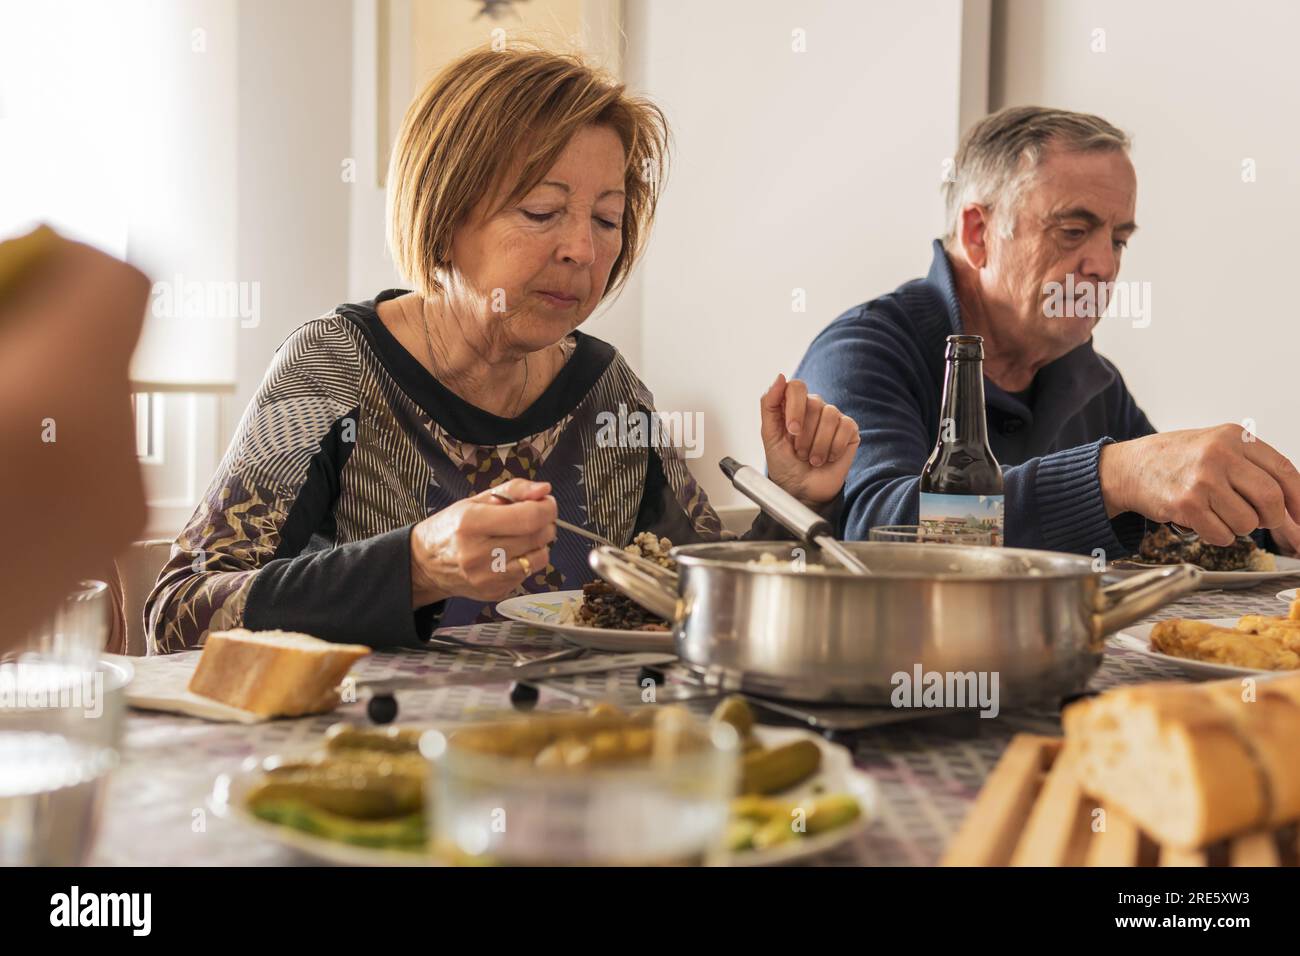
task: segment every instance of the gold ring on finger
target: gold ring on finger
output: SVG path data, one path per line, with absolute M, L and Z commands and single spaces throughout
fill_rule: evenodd
M 517 560 L 519 561 L 521 567 L 526 575 L 531 574 L 531 565 L 528 559 L 521 555 Z

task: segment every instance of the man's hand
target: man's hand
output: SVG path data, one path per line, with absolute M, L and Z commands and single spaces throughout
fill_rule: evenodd
M 1295 556 L 1300 555 L 1300 525 L 1289 519 L 1282 524 L 1269 530 L 1275 544 L 1280 552 L 1289 556 Z
M 761 430 L 769 478 L 800 501 L 814 509 L 834 499 L 840 491 L 860 441 L 859 429 L 854 421 L 816 395 L 809 395 L 805 384 L 798 380 L 786 381 L 783 375 L 779 375 L 760 400 Z
M 1227 546 L 1238 535 L 1246 535 L 1259 528 L 1275 529 L 1279 546 L 1294 550 L 1300 543 L 1300 473 L 1287 458 L 1236 423 L 1213 427 L 1162 433 L 1103 447 L 1099 465 L 1102 493 L 1110 517 L 1131 510 L 1158 522 L 1172 522 L 1194 529 L 1208 545 Z

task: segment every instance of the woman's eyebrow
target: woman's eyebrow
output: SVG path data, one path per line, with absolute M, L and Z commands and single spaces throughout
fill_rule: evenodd
M 538 186 L 551 186 L 562 190 L 567 193 L 573 192 L 571 186 L 565 182 L 552 180 L 543 180 Z M 596 199 L 602 199 L 608 196 L 625 196 L 625 191 L 621 188 L 613 188 L 603 191 Z

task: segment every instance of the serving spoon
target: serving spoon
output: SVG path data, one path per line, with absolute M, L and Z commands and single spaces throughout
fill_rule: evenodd
M 804 541 L 814 545 L 854 574 L 871 575 L 870 569 L 833 536 L 833 529 L 828 521 L 803 504 L 760 472 L 729 457 L 724 457 L 719 463 L 721 469 L 737 489 L 751 499 L 768 515 Z

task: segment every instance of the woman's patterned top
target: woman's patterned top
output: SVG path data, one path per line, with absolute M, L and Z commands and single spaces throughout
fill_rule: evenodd
M 680 449 L 643 442 L 610 443 L 596 416 L 654 410 L 652 396 L 612 345 L 577 331 L 568 339 L 566 364 L 538 400 L 516 419 L 501 419 L 465 402 L 436 380 L 389 332 L 375 311 L 377 304 L 404 292 L 390 289 L 371 302 L 345 305 L 296 329 L 280 347 L 200 505 L 177 539 L 144 610 L 151 654 L 201 646 L 209 631 L 239 627 L 303 631 L 329 640 L 381 646 L 416 646 L 433 628 L 493 619 L 492 605 L 459 597 L 412 612 L 408 538 L 415 523 L 457 501 L 516 477 L 551 482 L 560 517 L 624 544 L 640 531 L 652 531 L 677 543 L 721 538 L 720 520 L 688 470 Z M 520 593 L 577 588 L 591 579 L 588 540 L 562 531 L 550 550 L 551 561 L 524 582 Z M 747 536 L 786 537 L 761 518 Z

